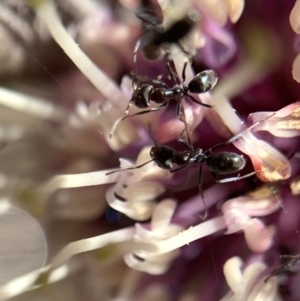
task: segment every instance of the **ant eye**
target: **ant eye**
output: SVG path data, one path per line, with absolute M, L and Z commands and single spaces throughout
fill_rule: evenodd
M 191 93 L 195 93 L 197 94 L 207 92 L 211 90 L 216 84 L 218 80 L 218 77 L 216 73 L 212 70 L 207 70 L 197 74 L 191 81 L 188 85 L 188 88 Z

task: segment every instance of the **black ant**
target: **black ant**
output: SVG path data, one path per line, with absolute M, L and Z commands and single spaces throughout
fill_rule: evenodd
M 166 65 L 170 78 L 173 83 L 173 87 L 170 87 L 162 81 L 143 78 L 143 81 L 134 87 L 132 97 L 125 111 L 124 115 L 115 121 L 110 132 L 109 137 L 111 138 L 115 130 L 120 122 L 129 117 L 148 113 L 165 109 L 172 98 L 177 101 L 177 106 L 176 113 L 178 118 L 180 119 L 180 113 L 182 109 L 181 100 L 184 97 L 188 97 L 193 102 L 208 108 L 212 107 L 197 100 L 191 95 L 188 92 L 200 94 L 209 91 L 214 87 L 218 80 L 218 77 L 213 70 L 206 70 L 199 73 L 189 82 L 188 86 L 185 85 L 185 74 L 187 63 L 184 64 L 181 83 L 177 83 L 174 72 L 168 62 Z M 133 105 L 139 108 L 144 109 L 149 107 L 151 101 L 158 104 L 160 106 L 145 110 L 132 115 L 128 115 L 130 107 Z M 135 70 L 133 80 L 133 85 L 134 85 L 136 74 L 136 68 Z
M 203 200 L 202 183 L 202 164 L 205 162 L 216 183 L 227 183 L 243 179 L 255 175 L 256 171 L 251 172 L 242 176 L 231 177 L 223 179 L 218 179 L 216 175 L 226 175 L 238 172 L 244 168 L 246 164 L 246 161 L 244 157 L 233 152 L 222 151 L 214 153 L 213 150 L 222 146 L 230 144 L 237 140 L 256 126 L 266 119 L 274 115 L 273 114 L 261 121 L 257 122 L 245 130 L 222 143 L 216 144 L 206 151 L 199 148 L 194 149 L 190 139 L 189 130 L 185 118 L 181 119 L 185 125 L 185 129 L 180 135 L 177 140 L 189 150 L 179 152 L 172 148 L 167 146 L 159 146 L 155 141 L 155 146 L 151 148 L 150 155 L 152 159 L 138 166 L 120 169 L 107 173 L 107 175 L 121 171 L 130 170 L 139 168 L 151 162 L 155 162 L 160 168 L 168 170 L 172 173 L 176 172 L 186 167 L 191 164 L 200 164 L 198 178 L 199 191 Z M 185 130 L 188 140 L 186 142 L 182 137 Z M 206 219 L 207 215 L 207 209 L 205 209 L 205 214 L 203 219 Z M 177 168 L 174 168 L 173 164 L 177 164 Z M 205 203 L 204 206 L 206 208 Z
M 155 60 L 159 59 L 163 56 L 168 45 L 173 44 L 177 44 L 183 52 L 188 54 L 184 48 L 182 44 L 181 40 L 191 32 L 198 22 L 198 15 L 194 11 L 190 11 L 182 17 L 177 19 L 171 24 L 167 27 L 165 27 L 159 23 L 158 18 L 149 13 L 144 12 L 137 14 L 138 18 L 143 21 L 143 26 L 145 33 L 137 43 L 136 52 L 140 45 L 144 55 L 147 59 L 151 60 Z

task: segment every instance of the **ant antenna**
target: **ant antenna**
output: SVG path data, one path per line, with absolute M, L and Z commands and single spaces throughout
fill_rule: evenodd
M 134 67 L 133 76 L 132 83 L 132 87 L 134 90 L 134 85 L 135 79 L 137 72 L 137 53 L 141 43 L 140 38 L 136 43 L 135 48 L 134 46 L 133 61 Z
M 208 215 L 208 210 L 205 202 L 204 195 L 202 187 L 202 165 L 201 163 L 199 170 L 198 179 L 198 183 L 199 193 L 202 199 L 203 204 L 204 208 L 204 215 L 199 217 L 203 220 L 201 221 L 203 221 L 207 219 Z
M 150 160 L 140 165 L 132 167 L 118 169 L 118 170 L 113 171 L 106 173 L 106 175 L 110 175 L 115 173 L 118 172 L 124 171 L 137 169 L 142 167 L 149 163 L 155 161 L 153 160 L 154 159 Z
M 133 103 L 132 98 L 129 102 L 124 114 L 119 118 L 117 119 L 113 125 L 109 134 L 109 138 L 113 138 L 112 137 L 116 129 L 120 122 L 127 118 L 129 116 L 127 116 L 129 112 L 129 110 Z
M 131 99 L 126 109 L 124 114 L 119 118 L 117 119 L 113 125 L 109 134 L 109 138 L 113 138 L 112 137 L 116 129 L 120 122 L 127 118 L 127 116 L 129 112 L 129 110 L 132 105 L 132 99 Z M 133 62 L 134 68 L 133 73 L 132 84 L 132 88 L 134 91 L 134 85 L 137 72 L 137 53 L 141 43 L 140 38 L 136 43 L 135 48 L 134 46 Z
M 282 199 L 280 196 L 279 189 L 278 191 L 278 187 L 277 185 L 273 183 L 269 183 L 268 186 L 279 203 L 281 208 L 286 215 L 287 213 L 287 212 L 284 207 Z M 283 256 L 282 258 L 284 258 Z
M 277 113 L 273 113 L 271 114 L 265 118 L 259 121 L 258 121 L 242 131 L 229 139 L 220 143 L 218 143 L 216 144 L 206 151 L 206 153 L 210 153 L 215 149 L 219 147 L 224 145 L 228 145 L 232 143 L 241 138 L 247 133 L 251 131 L 254 128 L 263 122 L 275 115 Z

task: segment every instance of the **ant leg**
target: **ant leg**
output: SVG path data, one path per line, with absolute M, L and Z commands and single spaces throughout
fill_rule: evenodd
M 144 83 L 148 83 L 155 84 L 161 86 L 165 88 L 169 88 L 169 86 L 162 81 L 157 79 L 155 80 L 156 79 L 151 79 L 145 76 L 137 75 L 135 75 L 135 79 L 137 79 Z
M 186 61 L 183 67 L 182 74 L 182 79 L 183 83 L 185 83 L 186 77 L 186 71 L 187 63 Z
M 275 115 L 275 113 L 274 113 L 269 116 L 255 123 L 243 131 L 239 133 L 231 138 L 223 142 L 217 144 L 210 148 L 207 152 L 210 152 L 215 149 L 221 146 L 230 144 L 239 139 L 248 132 L 250 132 L 250 131 L 261 123 Z
M 178 118 L 184 125 L 184 130 L 182 131 L 177 139 L 177 141 L 186 147 L 190 150 L 194 151 L 193 145 L 192 145 L 190 136 L 189 132 L 189 128 L 187 122 L 186 123 L 186 118 L 184 110 L 181 104 L 181 102 L 178 102 L 177 105 L 176 110 L 176 114 Z M 186 132 L 188 140 L 188 142 L 185 141 L 183 137 L 185 132 Z
M 200 164 L 199 170 L 198 181 L 199 193 L 203 203 L 204 209 L 205 210 L 204 214 L 201 218 L 203 221 L 207 219 L 208 213 L 207 207 L 205 203 L 203 190 L 202 187 L 202 164 Z
M 113 138 L 112 137 L 119 123 L 128 117 L 129 110 L 133 103 L 133 102 L 132 98 L 129 102 L 124 114 L 119 118 L 117 119 L 113 125 L 109 134 L 109 138 Z M 130 114 L 129 116 L 131 116 Z
M 129 117 L 140 115 L 146 114 L 152 112 L 159 111 L 165 108 L 166 106 L 167 108 L 168 103 L 165 103 L 161 105 L 162 106 L 152 108 L 149 110 L 142 111 L 134 114 L 125 116 L 122 120 L 123 120 Z
M 110 175 L 114 173 L 124 171 L 136 169 L 140 168 L 151 162 L 155 161 L 153 159 L 151 160 L 146 162 L 138 166 L 125 168 L 121 169 L 120 169 L 106 173 L 106 175 Z
M 134 69 L 133 74 L 132 85 L 133 90 L 134 88 L 134 82 L 136 77 L 137 71 L 137 53 L 141 43 L 141 42 L 140 38 L 136 43 L 135 47 L 134 48 L 133 59 Z
M 132 101 L 130 101 L 129 105 L 128 105 L 124 115 L 120 117 L 120 118 L 116 120 L 109 134 L 109 138 L 111 138 L 115 131 L 119 123 L 124 120 L 130 117 L 138 115 L 142 115 L 148 113 L 161 110 L 165 108 L 168 104 L 169 103 L 166 103 L 158 107 L 152 108 L 152 109 L 140 112 L 130 115 L 128 115 L 129 109 L 132 104 Z
M 174 85 L 177 85 L 177 83 L 172 69 L 171 68 L 169 61 L 167 64 L 166 62 L 166 66 L 171 79 Z
M 254 172 L 256 171 L 247 174 L 243 176 L 232 177 L 228 178 L 222 179 L 219 180 L 216 175 L 217 174 L 211 171 L 211 173 L 216 183 L 225 183 L 237 181 L 243 179 L 257 174 L 257 172 Z
M 190 97 L 191 102 L 192 100 L 193 102 L 208 108 L 212 108 L 212 106 L 201 102 L 197 100 L 191 95 L 187 93 L 186 94 L 186 95 L 189 99 Z

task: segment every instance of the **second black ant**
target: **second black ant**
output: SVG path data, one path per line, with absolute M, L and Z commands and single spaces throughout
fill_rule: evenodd
M 199 191 L 204 203 L 202 188 L 202 164 L 205 162 L 216 183 L 227 183 L 247 178 L 256 174 L 256 171 L 251 172 L 241 176 L 231 177 L 218 180 L 217 175 L 226 175 L 238 172 L 245 168 L 246 162 L 244 157 L 233 152 L 221 151 L 223 152 L 214 152 L 212 151 L 222 146 L 230 144 L 239 139 L 246 133 L 265 120 L 274 115 L 274 113 L 263 120 L 258 122 L 257 122 L 245 130 L 229 139 L 224 142 L 215 145 L 206 151 L 199 148 L 194 148 L 191 142 L 188 126 L 184 118 L 181 118 L 185 125 L 185 129 L 178 138 L 177 140 L 189 150 L 179 152 L 172 148 L 167 146 L 159 146 L 155 141 L 155 146 L 151 148 L 150 155 L 152 159 L 138 166 L 121 169 L 110 172 L 106 175 L 121 171 L 137 169 L 142 167 L 151 162 L 155 162 L 160 168 L 168 170 L 172 173 L 176 172 L 186 167 L 191 164 L 200 164 L 198 178 Z M 186 132 L 187 138 L 187 142 L 183 138 L 183 132 Z M 207 210 L 204 202 L 205 211 L 204 220 L 207 216 Z M 176 164 L 177 168 L 174 168 L 174 164 Z M 184 114 L 183 111 L 180 113 Z
M 180 113 L 182 109 L 181 101 L 183 97 L 187 97 L 193 102 L 208 108 L 211 108 L 211 106 L 201 102 L 194 98 L 189 92 L 198 94 L 210 91 L 216 84 L 219 78 L 213 70 L 206 70 L 199 73 L 191 80 L 186 87 L 185 82 L 186 77 L 185 74 L 187 63 L 184 64 L 182 75 L 182 82 L 177 83 L 174 73 L 175 73 L 168 62 L 166 66 L 171 80 L 173 84 L 172 88 L 160 80 L 154 80 L 146 78 L 142 78 L 142 81 L 135 86 L 136 69 L 134 72 L 133 83 L 133 92 L 132 97 L 123 115 L 115 121 L 110 132 L 109 137 L 111 138 L 117 127 L 120 122 L 129 117 L 140 115 L 161 110 L 167 107 L 170 100 L 174 99 L 177 103 L 176 115 L 180 119 Z M 151 100 L 152 101 L 160 106 L 129 115 L 129 110 L 132 105 L 142 109 L 149 108 Z

